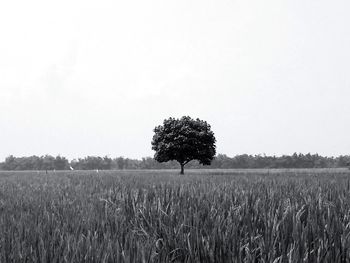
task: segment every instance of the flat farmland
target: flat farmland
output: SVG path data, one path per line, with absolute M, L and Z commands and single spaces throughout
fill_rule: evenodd
M 189 170 L 181 177 L 175 170 L 141 171 L 98 171 L 34 172 L 0 172 L 0 262 L 350 262 L 350 172 L 346 169 L 288 169 L 284 170 L 252 169 L 248 170 Z

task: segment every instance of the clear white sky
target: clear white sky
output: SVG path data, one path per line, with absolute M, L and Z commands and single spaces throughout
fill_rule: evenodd
M 11 154 L 18 156 L 58 154 L 71 158 L 95 155 L 123 156 L 135 158 L 153 155 L 150 144 L 154 127 L 170 116 L 177 117 L 188 115 L 206 120 L 211 124 L 217 139 L 217 151 L 232 156 L 236 154 L 289 154 L 296 152 L 330 155 L 350 154 L 350 1 L 346 0 L 211 0 L 130 0 L 62 0 L 58 1 L 40 0 L 12 0 L 0 2 L 0 160 Z

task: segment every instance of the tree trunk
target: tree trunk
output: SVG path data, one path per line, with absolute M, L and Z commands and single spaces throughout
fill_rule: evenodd
M 185 164 L 181 163 L 180 162 L 181 170 L 180 174 L 183 175 L 184 175 L 184 165 Z

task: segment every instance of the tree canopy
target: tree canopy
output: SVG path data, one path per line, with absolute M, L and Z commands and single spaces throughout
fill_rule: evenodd
M 184 172 L 184 166 L 189 162 L 193 160 L 198 160 L 200 164 L 206 165 L 210 165 L 216 153 L 216 146 L 215 144 L 216 140 L 214 134 L 211 130 L 211 126 L 205 121 L 198 119 L 195 120 L 188 116 L 183 116 L 182 118 L 178 119 L 173 118 L 165 119 L 162 125 L 155 127 L 154 131 L 155 133 L 152 142 L 152 148 L 155 152 L 154 159 L 159 162 L 165 162 L 174 160 L 180 163 L 182 175 Z

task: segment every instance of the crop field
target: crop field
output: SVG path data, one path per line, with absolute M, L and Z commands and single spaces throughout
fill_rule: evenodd
M 181 177 L 177 171 L 118 171 L 82 172 L 78 171 L 60 172 L 0 172 L 0 262 L 275 262 L 350 262 L 350 172 L 345 169 L 330 170 L 321 169 L 317 170 L 198 170 L 188 171 Z

